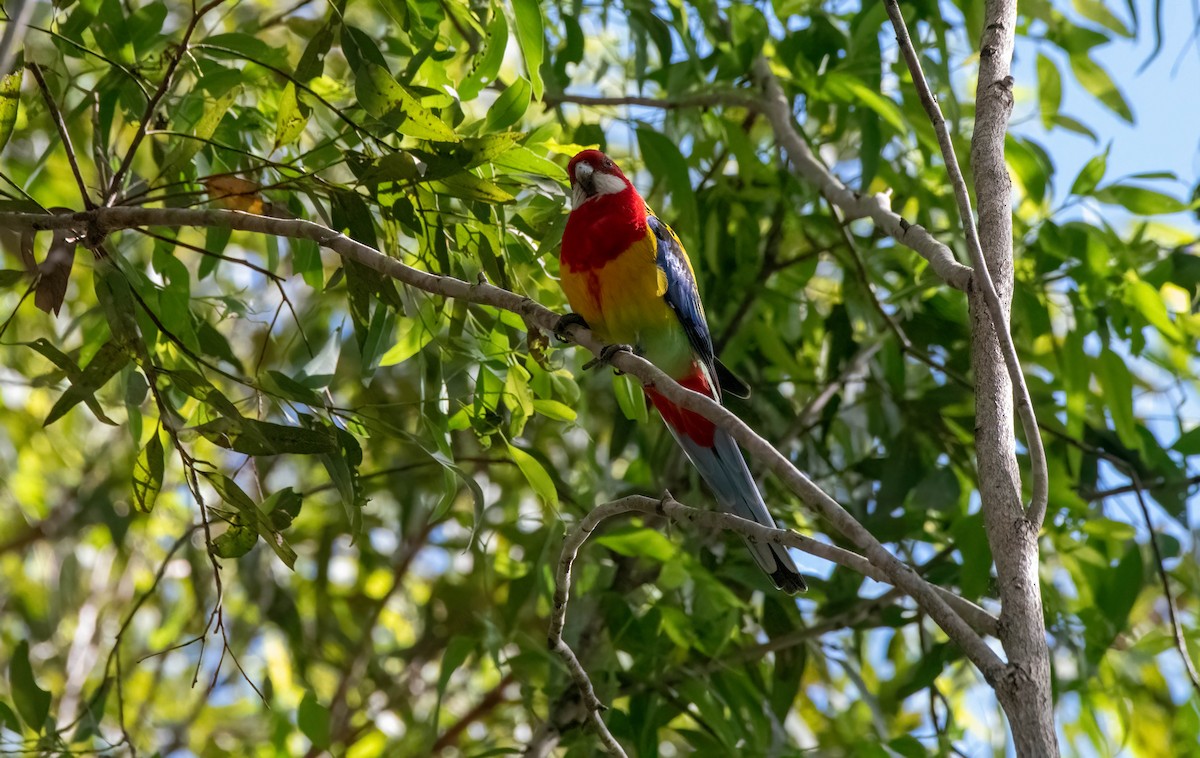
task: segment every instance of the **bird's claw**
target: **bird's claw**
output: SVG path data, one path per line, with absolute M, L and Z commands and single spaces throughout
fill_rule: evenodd
M 571 341 L 569 331 L 570 326 L 580 326 L 584 328 L 590 328 L 585 319 L 577 313 L 567 313 L 559 318 L 553 328 L 554 336 L 561 342 L 566 343 Z
M 601 350 L 599 356 L 585 363 L 582 369 L 587 370 L 597 366 L 610 364 L 618 352 L 627 352 L 636 355 L 640 353 L 634 346 L 627 344 L 607 344 Z M 619 376 L 622 372 L 618 369 L 614 369 Z

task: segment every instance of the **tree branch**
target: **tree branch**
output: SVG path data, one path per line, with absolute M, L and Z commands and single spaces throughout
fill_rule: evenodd
M 1011 335 L 1006 309 L 1002 304 L 983 252 L 967 185 L 959 164 L 945 120 L 924 74 L 897 0 L 885 0 L 886 9 L 896 32 L 896 38 L 923 106 L 935 130 L 949 179 L 954 192 L 975 275 L 973 281 L 983 298 L 1016 398 L 1016 408 L 1021 420 L 1031 460 L 1031 500 L 1026 514 L 1036 531 L 1040 531 L 1046 512 L 1048 499 L 1048 473 L 1046 457 L 1031 398 Z M 975 130 L 972 154 L 987 154 L 994 160 L 998 156 L 999 166 L 990 166 L 991 174 L 1006 173 L 1004 162 L 1004 141 L 1012 100 L 1012 78 L 1007 74 L 1008 62 L 1003 63 L 1004 75 L 986 84 L 982 72 L 982 59 L 999 56 L 1000 48 L 985 44 L 981 51 L 981 70 L 978 98 L 984 101 L 992 96 L 984 90 L 999 87 L 1008 101 L 1003 113 L 985 109 L 982 114 L 977 110 L 977 124 L 989 127 Z M 1006 236 L 998 229 L 1011 251 L 1011 221 L 1008 221 Z M 1006 193 L 1001 200 L 1005 214 L 1009 212 L 1009 199 Z M 985 171 L 976 177 L 982 183 Z
M 792 107 L 766 58 L 760 56 L 754 63 L 754 77 L 765 92 L 765 99 L 757 105 L 771 123 L 778 142 L 785 150 L 796 172 L 815 185 L 824 197 L 841 208 L 850 220 L 869 216 L 877 226 L 897 241 L 915 251 L 928 261 L 936 274 L 956 289 L 966 291 L 972 278 L 972 269 L 956 261 L 949 247 L 937 240 L 923 226 L 910 224 L 897 214 L 879 196 L 867 196 L 851 191 L 816 158 L 793 124 Z
M 426 292 L 508 310 L 522 317 L 527 324 L 552 334 L 561 316 L 530 299 L 486 283 L 470 284 L 461 280 L 417 270 L 331 229 L 309 221 L 258 216 L 237 211 L 112 207 L 71 214 L 0 213 L 0 225 L 34 229 L 75 228 L 102 237 L 114 230 L 149 225 L 219 227 L 313 240 L 344 257 Z M 897 586 L 913 597 L 927 614 L 934 619 L 991 682 L 1004 668 L 1003 662 L 929 584 L 887 550 L 875 537 L 838 503 L 818 487 L 785 456 L 732 413 L 710 398 L 684 388 L 656 367 L 632 353 L 620 352 L 611 361 L 613 367 L 632 375 L 679 406 L 698 413 L 730 433 L 755 458 L 780 477 L 784 484 L 810 506 L 818 510 Z M 604 346 L 589 330 L 573 324 L 569 337 L 598 356 Z

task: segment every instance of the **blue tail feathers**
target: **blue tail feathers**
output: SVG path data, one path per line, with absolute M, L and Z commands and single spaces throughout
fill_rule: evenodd
M 765 526 L 776 527 L 735 440 L 721 429 L 716 429 L 712 447 L 703 446 L 681 434 L 674 435 L 715 495 L 723 510 Z M 790 593 L 805 591 L 808 587 L 784 547 L 772 543 L 752 542 L 747 538 L 746 543 L 759 566 L 771 577 L 776 587 Z

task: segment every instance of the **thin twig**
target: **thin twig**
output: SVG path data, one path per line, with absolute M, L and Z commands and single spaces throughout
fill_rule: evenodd
M 288 8 L 265 20 L 260 28 L 260 31 L 285 21 L 289 16 L 305 6 L 311 4 L 314 0 L 299 0 L 295 4 Z
M 594 107 L 617 106 L 635 106 L 666 110 L 700 107 L 701 108 L 720 106 L 739 107 L 753 109 L 757 106 L 752 99 L 744 94 L 734 91 L 700 93 L 669 98 L 660 98 L 637 96 L 588 96 L 565 93 L 547 94 L 543 97 L 543 103 L 547 108 L 566 103 Z
M 626 758 L 627 754 L 608 729 L 600 714 L 606 707 L 599 699 L 590 678 L 572 649 L 564 640 L 562 635 L 565 623 L 571 584 L 571 569 L 579 550 L 595 528 L 607 515 L 602 504 L 591 511 L 565 538 L 557 568 L 550 629 L 548 636 L 548 648 L 562 658 L 581 696 L 588 715 L 588 721 L 593 725 L 602 744 L 610 755 Z
M 220 4 L 224 0 L 212 0 L 195 10 L 185 30 L 176 52 L 171 58 L 163 78 L 158 88 L 148 101 L 145 111 L 123 159 L 110 184 L 104 204 L 111 207 L 116 201 L 126 174 L 130 169 L 138 148 L 152 122 L 158 105 L 174 83 L 174 76 L 179 64 L 186 54 L 190 39 L 203 16 Z
M 1167 603 L 1169 617 L 1176 647 L 1194 690 L 1200 695 L 1200 676 L 1188 650 L 1182 627 L 1178 618 L 1178 612 L 1174 596 L 1170 587 L 1169 576 L 1165 567 L 1162 553 L 1158 544 L 1157 537 L 1138 473 L 1133 466 L 1128 466 L 1127 470 L 1136 487 L 1134 491 L 1149 535 L 1149 542 L 1154 556 L 1157 572 L 1162 585 L 1164 597 Z
M 72 171 L 86 208 L 91 209 L 96 207 L 89 195 L 86 184 L 83 178 L 73 146 L 62 115 L 47 85 L 40 68 L 36 62 L 29 61 L 25 67 L 32 73 L 38 85 L 53 121 L 59 133 Z
M 903 352 L 907 353 L 931 368 L 953 378 L 965 386 L 970 386 L 966 377 L 940 363 L 926 352 L 916 347 L 900 324 L 884 307 L 872 282 L 860 249 L 839 208 L 826 199 L 834 219 L 838 226 L 861 285 L 865 290 L 872 305 L 890 331 L 895 335 Z
M 922 104 L 936 132 L 949 179 L 954 191 L 975 275 L 973 281 L 979 287 L 993 326 L 1013 389 L 1017 411 L 1021 419 L 1031 462 L 1031 499 L 1025 514 L 1036 531 L 1040 531 L 1046 512 L 1048 500 L 1048 472 L 1046 456 L 1030 394 L 1011 335 L 1004 309 L 985 259 L 966 182 L 961 170 L 945 120 L 923 72 L 897 0 L 885 0 L 886 9 L 896 32 L 896 37 Z
M 430 750 L 431 754 L 435 755 L 446 748 L 456 744 L 461 734 L 470 725 L 484 716 L 505 701 L 505 691 L 515 678 L 515 674 L 509 672 L 472 708 L 445 731 L 435 742 Z
M 1147 483 L 1133 483 L 1104 490 L 1099 490 L 1091 492 L 1080 492 L 1080 497 L 1090 501 L 1097 501 L 1124 494 L 1136 492 L 1140 490 L 1169 489 L 1181 489 L 1200 484 L 1200 475 L 1194 475 L 1186 479 L 1178 481 L 1173 481 L 1165 479 L 1160 479 Z M 1070 437 L 1065 439 L 1072 441 Z

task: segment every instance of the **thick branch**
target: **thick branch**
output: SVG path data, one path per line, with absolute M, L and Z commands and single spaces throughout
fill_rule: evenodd
M 983 298 L 1015 394 L 1017 411 L 1020 416 L 1031 458 L 1031 499 L 1027 515 L 1035 531 L 1040 531 L 1048 503 L 1048 478 L 1046 457 L 1030 395 L 1010 332 L 1006 306 L 1002 304 L 980 241 L 967 185 L 959 164 L 945 120 L 924 74 L 897 1 L 886 0 L 885 5 L 920 101 L 934 127 L 958 208 L 975 274 L 974 282 Z M 1002 77 L 985 80 L 983 68 L 989 58 L 1001 57 L 1002 47 L 986 42 L 981 49 L 981 73 L 978 86 L 977 125 L 972 147 L 977 183 L 995 191 L 979 193 L 981 203 L 992 202 L 1001 205 L 1006 219 L 1010 212 L 1008 192 L 999 192 L 999 184 L 1011 187 L 1004 162 L 1004 140 L 1012 104 L 1012 78 L 1007 73 L 1009 62 L 995 62 L 1005 70 Z M 991 231 L 997 236 L 991 242 L 1006 240 L 1011 258 L 1012 225 L 1010 221 Z
M 550 334 L 558 323 L 559 315 L 528 298 L 488 284 L 471 284 L 458 279 L 417 270 L 322 225 L 298 219 L 281 219 L 223 210 L 156 209 L 116 207 L 72 214 L 49 215 L 0 212 L 0 225 L 38 229 L 79 228 L 101 236 L 118 229 L 149 225 L 219 227 L 313 240 L 346 258 L 359 262 L 383 274 L 428 292 L 509 310 L 521 316 L 526 323 Z M 824 516 L 899 587 L 916 600 L 923 610 L 957 643 L 990 682 L 1003 668 L 1003 662 L 927 582 L 894 556 L 848 512 L 793 465 L 791 461 L 728 410 L 710 398 L 686 389 L 647 361 L 626 351 L 614 356 L 612 366 L 634 376 L 677 405 L 696 412 L 728 431 L 752 456 L 778 475 L 787 487 Z M 590 331 L 577 325 L 569 327 L 572 340 L 598 355 L 604 346 Z
M 1038 428 L 1029 426 L 1033 413 L 1009 332 L 1008 319 L 1014 280 L 1012 212 L 1012 186 L 1005 160 L 1005 139 L 1013 102 L 1010 72 L 1017 18 L 1016 0 L 987 0 L 980 53 L 971 159 L 978 205 L 978 237 L 968 210 L 962 213 L 977 273 L 970 299 L 972 326 L 972 358 L 976 387 L 976 446 L 981 504 L 986 532 L 996 566 L 1001 607 L 1000 639 L 1009 662 L 1004 674 L 994 684 L 997 697 L 1007 716 L 1017 756 L 1052 758 L 1058 754 L 1050 664 L 1041 595 L 1038 536 L 1045 511 L 1045 470 Z M 1021 478 L 1014 447 L 1014 387 L 1033 463 L 1033 498 L 1028 510 L 1022 505 Z M 958 168 L 952 159 L 947 159 L 948 167 Z
M 926 259 L 936 274 L 953 287 L 966 291 L 972 278 L 972 269 L 956 261 L 950 249 L 935 238 L 923 226 L 910 224 L 897 214 L 878 196 L 867 196 L 851 191 L 816 158 L 793 124 L 793 113 L 791 105 L 765 57 L 760 56 L 754 63 L 754 76 L 765 92 L 765 100 L 758 105 L 772 125 L 777 141 L 787 153 L 795 170 L 808 181 L 816 185 L 823 196 L 843 210 L 849 219 L 870 217 L 878 227 L 902 244 L 912 249 Z

